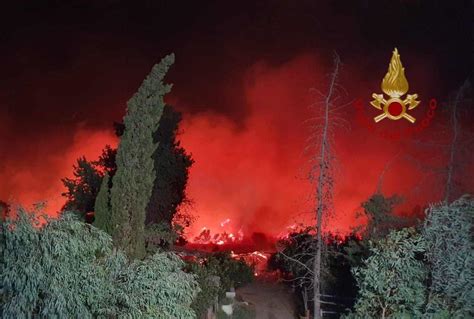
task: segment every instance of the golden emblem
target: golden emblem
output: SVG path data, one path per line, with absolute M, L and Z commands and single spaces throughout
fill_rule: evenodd
M 374 117 L 374 121 L 378 122 L 385 118 L 388 118 L 392 120 L 397 120 L 404 118 L 413 123 L 417 120 L 406 112 L 408 108 L 409 111 L 413 109 L 421 102 L 416 100 L 419 96 L 416 94 L 408 94 L 406 98 L 402 100 L 401 97 L 408 92 L 409 87 L 400 58 L 400 56 L 397 49 L 395 48 L 392 55 L 388 70 L 381 83 L 381 90 L 391 98 L 386 101 L 383 94 L 372 94 L 374 100 L 369 103 L 379 110 L 383 110 L 384 113 Z

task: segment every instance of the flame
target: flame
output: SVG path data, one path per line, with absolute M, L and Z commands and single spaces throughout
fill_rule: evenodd
M 237 243 L 242 242 L 244 238 L 244 234 L 241 227 L 238 231 L 237 235 L 232 232 L 225 231 L 216 233 L 212 236 L 211 231 L 208 227 L 205 226 L 201 228 L 200 232 L 196 237 L 195 235 L 194 239 L 190 241 L 197 244 L 215 244 L 221 246 L 225 244 Z M 221 222 L 219 226 L 223 227 L 227 225 L 231 222 L 230 218 L 227 218 Z
M 409 86 L 408 82 L 405 76 L 404 71 L 397 48 L 395 48 L 389 65 L 388 71 L 384 77 L 382 81 L 381 87 L 382 91 L 391 97 L 399 97 L 403 95 L 408 92 Z
M 228 218 L 226 219 L 220 223 L 220 226 L 223 227 L 227 224 L 230 223 L 230 219 Z
M 265 254 L 258 251 L 253 251 L 255 252 L 251 253 L 251 255 L 260 257 L 266 260 L 269 258 L 265 255 Z

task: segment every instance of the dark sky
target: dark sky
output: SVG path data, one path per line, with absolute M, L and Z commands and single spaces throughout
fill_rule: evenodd
M 250 111 L 243 80 L 255 64 L 262 63 L 275 70 L 302 55 L 316 56 L 323 65 L 330 66 L 333 52 L 337 52 L 347 69 L 340 79 L 351 98 L 377 90 L 394 46 L 399 49 L 404 65 L 410 65 L 407 79 L 427 95 L 443 100 L 468 78 L 472 80 L 473 60 L 473 1 L 391 0 L 318 1 L 314 0 L 288 1 L 124 1 L 112 0 L 90 1 L 12 1 L 0 5 L 0 178 L 12 181 L 0 186 L 0 198 L 16 196 L 28 186 L 20 186 L 26 179 L 50 182 L 51 170 L 44 167 L 53 167 L 72 143 L 77 143 L 78 129 L 110 129 L 113 121 L 121 120 L 126 104 L 154 63 L 170 52 L 176 53 L 176 62 L 166 79 L 174 85 L 170 98 L 186 116 L 208 112 L 224 115 L 236 123 L 242 123 Z M 361 89 L 361 83 L 371 83 L 372 87 Z M 44 187 L 38 182 L 36 188 Z
M 137 85 L 152 65 L 166 53 L 176 52 L 178 62 L 169 77 L 170 81 L 179 84 L 174 90 L 177 96 L 195 107 L 218 108 L 223 112 L 239 113 L 238 100 L 239 71 L 261 59 L 274 64 L 283 63 L 302 52 L 316 51 L 324 56 L 336 50 L 346 64 L 356 64 L 368 70 L 378 65 L 386 66 L 386 55 L 397 45 L 403 57 L 415 52 L 420 56 L 433 60 L 438 69 L 433 74 L 443 94 L 459 86 L 472 70 L 473 42 L 472 27 L 472 1 L 369 1 L 223 1 L 14 1 L 2 6 L 0 16 L 1 39 L 0 66 L 2 73 L 0 85 L 2 110 L 15 125 L 18 133 L 36 132 L 38 125 L 44 130 L 86 119 L 97 124 L 110 117 L 109 107 L 96 110 L 97 102 L 112 96 L 118 110 L 122 109 L 121 102 L 133 93 Z M 41 124 L 37 123 L 38 117 L 44 118 Z

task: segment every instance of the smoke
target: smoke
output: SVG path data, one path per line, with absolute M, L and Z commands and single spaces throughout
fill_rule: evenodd
M 301 55 L 281 65 L 269 65 L 263 62 L 255 63 L 245 74 L 242 80 L 245 105 L 238 106 L 248 111 L 242 117 L 229 117 L 208 111 L 184 117 L 182 143 L 196 161 L 191 170 L 187 194 L 194 200 L 194 209 L 198 217 L 190 232 L 196 235 L 203 226 L 216 232 L 223 231 L 220 222 L 229 218 L 230 222 L 225 230 L 236 232 L 242 228 L 246 234 L 261 232 L 277 236 L 293 223 L 310 223 L 314 215 L 312 211 L 315 188 L 308 179 L 309 161 L 314 154 L 303 152 L 309 146 L 308 137 L 312 133 L 307 120 L 316 116 L 310 107 L 318 98 L 310 87 L 324 92 L 328 84 L 327 73 L 331 71 L 330 65 L 314 55 Z M 350 104 L 338 114 L 349 122 L 345 128 L 336 129 L 334 139 L 335 167 L 334 206 L 333 211 L 325 226 L 328 231 L 347 233 L 356 223 L 356 215 L 361 203 L 374 193 L 381 173 L 389 162 L 393 162 L 385 174 L 383 190 L 387 195 L 398 193 L 406 196 L 407 200 L 403 209 L 411 209 L 414 202 L 419 203 L 426 199 L 426 194 L 415 199 L 410 197 L 411 191 L 416 188 L 421 175 L 415 164 L 398 155 L 410 150 L 403 141 L 390 141 L 372 134 L 355 122 L 353 109 Z M 367 93 L 362 89 L 356 76 L 362 72 L 353 68 L 342 72 L 352 74 L 347 91 L 356 96 Z M 342 96 L 341 104 L 350 101 L 348 96 Z M 376 91 L 379 85 L 370 84 Z
M 313 209 L 314 186 L 308 180 L 309 160 L 312 154 L 304 152 L 311 132 L 308 120 L 316 115 L 310 106 L 318 99 L 313 88 L 324 93 L 327 88 L 331 63 L 313 54 L 303 54 L 279 64 L 270 64 L 264 61 L 254 63 L 246 69 L 227 75 L 235 84 L 226 83 L 228 91 L 218 94 L 237 98 L 233 101 L 220 98 L 218 104 L 208 107 L 186 99 L 180 99 L 182 91 L 178 80 L 167 101 L 183 112 L 180 140 L 185 149 L 192 154 L 195 163 L 191 169 L 187 192 L 194 204 L 190 212 L 198 217 L 188 233 L 196 235 L 203 226 L 217 233 L 223 230 L 237 233 L 240 229 L 249 237 L 253 232 L 275 236 L 286 231 L 288 226 L 295 223 L 310 223 L 314 216 Z M 48 210 L 54 216 L 64 202 L 61 178 L 72 176 L 72 167 L 78 157 L 83 156 L 91 160 L 97 158 L 106 143 L 115 146 L 117 142 L 112 130 L 104 129 L 104 117 L 113 122 L 118 116 L 117 98 L 110 99 L 106 96 L 95 102 L 94 109 L 102 108 L 100 125 L 72 125 L 56 128 L 51 122 L 46 130 L 24 134 L 15 144 L 14 122 L 6 113 L 0 113 L 0 133 L 7 138 L 0 140 L 2 149 L 8 149 L 8 153 L 1 154 L 0 177 L 0 199 L 27 204 L 45 200 L 49 203 Z M 334 209 L 325 226 L 327 230 L 345 233 L 358 223 L 356 215 L 361 203 L 374 193 L 381 173 L 389 162 L 382 189 L 386 195 L 399 194 L 407 198 L 400 210 L 410 213 L 415 204 L 422 205 L 439 197 L 439 193 L 418 186 L 424 174 L 415 161 L 399 155 L 416 153 L 417 146 L 403 140 L 391 141 L 369 131 L 355 121 L 355 109 L 350 105 L 339 111 L 339 116 L 347 121 L 345 128 L 336 129 L 333 142 L 335 161 Z M 368 101 L 372 92 L 378 92 L 381 79 L 386 71 L 386 64 L 374 71 L 360 70 L 366 66 L 348 67 L 354 63 L 346 63 L 341 74 L 341 82 L 346 92 L 340 101 L 342 105 L 358 97 Z M 429 62 L 416 63 L 416 57 L 403 65 L 408 66 L 407 77 L 424 101 L 431 95 L 435 80 L 426 75 L 432 66 Z M 382 128 L 391 130 L 411 124 L 399 121 L 395 123 L 379 123 Z M 422 103 L 412 114 L 419 119 L 426 110 L 427 105 Z M 378 114 L 367 103 L 366 117 L 370 118 Z M 187 86 L 187 95 L 199 96 L 200 91 Z M 231 219 L 223 228 L 220 223 L 226 219 Z M 119 92 L 120 100 L 124 100 L 125 92 Z M 108 101 L 114 101 L 110 107 L 104 107 Z M 424 152 L 422 157 L 430 157 L 430 152 Z M 426 134 L 432 134 L 431 127 L 426 129 Z M 206 101 L 212 95 L 206 91 Z
M 28 207 L 39 202 L 45 202 L 48 215 L 56 216 L 66 200 L 60 194 L 66 190 L 60 180 L 65 177 L 72 177 L 73 166 L 81 155 L 89 159 L 96 159 L 101 153 L 102 148 L 107 144 L 116 145 L 116 138 L 112 131 L 83 128 L 78 126 L 70 139 L 65 136 L 52 134 L 45 136 L 39 136 L 28 143 L 22 143 L 10 151 L 13 152 L 5 157 L 0 168 L 0 174 L 2 178 L 0 185 L 0 198 L 11 203 L 16 203 Z

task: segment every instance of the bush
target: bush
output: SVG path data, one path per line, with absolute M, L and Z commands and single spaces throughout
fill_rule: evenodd
M 190 306 L 199 289 L 195 276 L 182 271 L 183 263 L 175 254 L 156 254 L 147 259 L 130 262 L 122 252 L 113 249 L 111 236 L 89 224 L 83 223 L 68 213 L 55 220 L 46 219 L 46 224 L 40 227 L 37 217 L 20 209 L 16 220 L 7 220 L 1 227 L 2 232 L 1 249 L 3 253 L 0 278 L 2 283 L 1 318 L 95 318 L 99 317 L 156 318 L 195 318 L 195 313 Z
M 428 314 L 445 315 L 452 318 L 463 318 L 474 317 L 474 254 L 473 243 L 474 215 L 474 199 L 466 195 L 449 205 L 434 205 L 429 208 L 422 233 L 427 243 L 427 258 L 431 271 L 431 280 L 429 302 L 427 306 Z
M 187 268 L 191 272 L 196 275 L 197 281 L 201 289 L 197 296 L 194 300 L 191 306 L 197 315 L 201 315 L 205 313 L 209 307 L 211 307 L 217 300 L 221 292 L 220 278 L 216 275 L 215 270 L 208 267 L 203 266 L 198 263 L 189 263 Z
M 422 314 L 427 291 L 425 284 L 427 277 L 427 269 L 419 255 L 425 252 L 425 244 L 420 235 L 412 228 L 407 228 L 399 231 L 393 231 L 385 238 L 378 241 L 371 248 L 372 255 L 364 261 L 364 266 L 353 269 L 359 288 L 359 298 L 355 305 L 355 313 L 348 318 L 402 318 L 406 317 L 420 318 Z
M 354 271 L 360 290 L 354 313 L 350 314 L 347 318 L 435 318 L 439 319 L 450 318 L 474 318 L 474 252 L 473 248 L 474 202 L 472 197 L 466 195 L 449 205 L 445 204 L 432 205 L 427 211 L 427 217 L 420 231 L 410 228 L 392 232 L 386 237 L 376 242 L 371 249 L 371 256 L 365 260 L 362 267 L 356 267 Z
M 221 287 L 221 292 L 222 294 L 229 290 L 231 287 L 236 288 L 240 287 L 253 281 L 254 275 L 254 270 L 253 266 L 250 266 L 242 259 L 237 260 L 232 258 L 229 252 L 220 252 L 214 254 L 207 259 L 204 264 L 207 267 L 216 275 L 220 277 Z
M 198 295 L 194 301 L 192 307 L 198 315 L 205 313 L 206 309 L 213 305 L 216 300 L 224 297 L 226 291 L 229 291 L 231 287 L 237 288 L 253 281 L 253 267 L 249 266 L 242 260 L 236 260 L 231 257 L 230 253 L 223 252 L 221 253 L 216 253 L 208 257 L 202 264 L 196 263 L 189 263 L 187 268 L 191 272 L 197 275 L 197 280 L 201 289 Z M 217 279 L 219 279 L 216 285 Z

